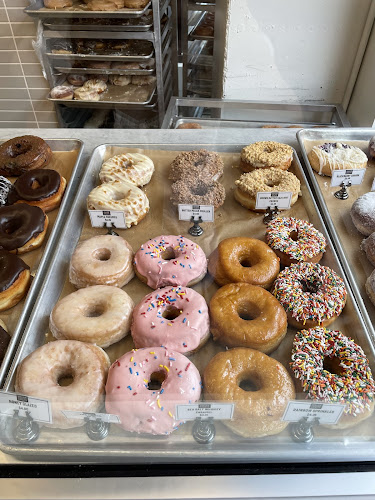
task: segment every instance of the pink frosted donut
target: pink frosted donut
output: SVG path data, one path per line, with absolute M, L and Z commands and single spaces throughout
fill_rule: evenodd
M 135 271 L 138 278 L 152 288 L 156 289 L 167 286 L 192 286 L 200 281 L 205 275 L 207 271 L 207 259 L 201 247 L 192 241 L 182 236 L 166 235 L 162 235 L 148 241 L 137 251 L 134 261 Z
M 169 434 L 178 428 L 184 422 L 175 419 L 175 405 L 198 401 L 201 394 L 201 379 L 197 368 L 182 354 L 170 351 L 163 347 L 154 347 L 134 350 L 125 354 L 114 363 L 110 368 L 106 386 L 106 412 L 120 416 L 121 425 L 126 431 L 152 434 L 156 435 Z
M 175 351 L 188 355 L 198 350 L 209 339 L 209 316 L 208 309 L 205 299 L 192 289 L 183 287 L 167 287 L 155 291 L 147 295 L 136 307 L 133 313 L 131 332 L 134 341 L 135 347 L 164 346 Z

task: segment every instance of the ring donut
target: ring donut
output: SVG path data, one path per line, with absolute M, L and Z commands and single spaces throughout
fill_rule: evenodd
M 30 268 L 25 262 L 13 254 L 4 250 L 0 249 L 0 311 L 4 311 L 14 306 L 26 295 L 30 282 Z
M 286 170 L 290 167 L 293 157 L 293 150 L 291 146 L 273 141 L 259 141 L 243 148 L 241 154 L 240 169 L 245 172 L 249 172 L 259 168 L 264 169 L 273 167 L 282 170 Z
M 139 187 L 148 184 L 150 181 L 154 171 L 154 164 L 150 157 L 137 153 L 126 153 L 128 154 L 117 155 L 104 162 L 101 168 L 99 175 L 100 180 L 103 184 L 117 180 L 121 182 L 124 181 L 128 181 Z
M 48 165 L 52 157 L 52 151 L 46 142 L 42 139 L 35 136 L 27 135 L 23 136 L 17 137 L 7 141 L 0 145 L 0 175 L 11 176 L 18 176 L 29 170 L 42 168 Z
M 170 166 L 169 179 L 174 182 L 187 177 L 191 177 L 195 178 L 205 176 L 209 181 L 217 181 L 222 176 L 224 169 L 224 164 L 222 158 L 216 153 L 202 149 L 198 151 L 195 150 L 181 153 L 174 159 Z
M 223 205 L 226 195 L 224 186 L 220 183 L 204 177 L 186 177 L 173 183 L 171 187 L 171 202 L 175 205 L 181 204 L 204 205 L 212 205 L 216 209 Z

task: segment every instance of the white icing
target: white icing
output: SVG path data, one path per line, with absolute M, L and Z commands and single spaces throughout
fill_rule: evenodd
M 106 161 L 102 166 L 99 176 L 102 183 L 111 182 L 116 180 L 121 181 L 128 181 L 138 186 L 146 185 L 150 180 L 154 171 L 154 163 L 150 158 L 144 155 L 137 153 L 133 154 L 129 153 L 115 156 Z
M 320 167 L 319 173 L 321 176 L 324 166 L 328 164 L 331 171 L 340 169 L 349 168 L 356 169 L 363 168 L 367 161 L 367 156 L 362 150 L 354 146 L 344 147 L 342 143 L 336 142 L 336 148 L 332 147 L 329 152 L 324 151 L 320 146 L 314 146 L 313 151 L 316 155 L 319 161 Z

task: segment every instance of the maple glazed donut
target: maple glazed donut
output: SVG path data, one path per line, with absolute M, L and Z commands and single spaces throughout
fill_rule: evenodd
M 210 302 L 211 331 L 215 340 L 229 347 L 247 347 L 256 349 L 267 354 L 275 350 L 286 335 L 287 329 L 287 317 L 283 308 L 271 293 L 258 286 L 251 285 L 247 283 L 234 283 L 223 286 L 215 293 Z
M 375 230 L 375 192 L 368 192 L 358 198 L 353 204 L 350 211 L 350 215 L 353 223 L 357 230 L 364 235 L 367 236 L 371 235 Z
M 332 176 L 332 170 L 351 169 L 359 169 L 366 168 L 368 159 L 365 153 L 360 148 L 337 142 L 333 143 L 325 143 L 318 146 L 314 146 L 308 155 L 309 160 L 312 168 L 320 175 Z
M 297 328 L 305 327 L 310 328 L 318 326 L 327 326 L 333 322 L 341 313 L 346 303 L 347 292 L 343 280 L 331 269 L 325 266 L 320 265 L 307 262 L 303 262 L 294 264 L 282 271 L 276 279 L 273 286 L 273 293 L 284 308 L 287 314 L 289 324 Z
M 74 292 L 61 299 L 52 310 L 50 317 L 50 329 L 53 336 L 57 339 L 77 340 L 94 344 L 104 348 L 122 339 L 130 330 L 131 317 L 134 307 L 134 302 L 126 292 L 117 287 L 102 285 L 94 285 Z
M 282 421 L 282 416 L 289 401 L 295 399 L 295 391 L 293 382 L 286 369 L 281 363 L 258 351 L 247 348 L 235 348 L 215 355 L 206 366 L 203 377 L 204 391 L 204 399 L 208 401 L 217 401 L 236 404 L 232 420 L 226 420 L 222 422 L 234 432 L 244 437 L 254 438 L 277 434 L 284 430 L 289 423 Z
M 121 288 L 129 282 L 134 276 L 134 272 L 132 263 L 134 254 L 132 248 L 126 240 L 116 235 L 99 235 L 79 243 L 72 255 L 69 268 L 69 281 L 78 288 L 82 288 L 95 285 L 105 285 L 116 286 Z
M 198 371 L 192 362 L 182 354 L 163 347 L 153 347 L 134 350 L 125 354 L 110 367 L 106 388 L 106 412 L 120 416 L 121 422 L 121 427 L 130 432 L 145 433 L 157 435 L 170 434 L 184 422 L 175 418 L 176 404 L 186 404 L 196 402 L 201 396 L 201 379 Z M 152 385 L 159 388 L 152 389 Z
M 46 142 L 42 139 L 35 136 L 27 135 L 25 136 L 17 137 L 7 141 L 0 145 L 0 175 L 11 176 L 18 176 L 29 170 L 41 168 L 45 167 L 50 161 L 52 157 L 52 151 Z
M 244 172 L 249 172 L 258 168 L 264 169 L 274 167 L 282 170 L 286 170 L 290 167 L 293 157 L 293 150 L 291 146 L 273 141 L 259 141 L 243 148 L 241 154 L 240 168 Z
M 15 389 L 19 393 L 39 398 L 46 398 L 51 402 L 53 423 L 49 427 L 64 429 L 78 427 L 85 424 L 84 420 L 67 419 L 62 412 L 64 410 L 84 412 L 99 412 L 103 403 L 106 378 L 110 362 L 108 356 L 100 347 L 73 340 L 57 340 L 43 345 L 24 358 L 18 367 L 16 376 Z M 60 386 L 59 382 L 62 378 L 71 376 L 73 380 L 69 386 Z
M 132 337 L 136 348 L 142 347 L 163 346 L 186 355 L 192 354 L 201 348 L 209 338 L 210 332 L 209 314 L 205 299 L 191 288 L 179 287 L 167 287 L 162 289 L 158 289 L 144 297 L 134 310 L 131 328 Z
M 291 368 L 296 378 L 301 384 L 302 388 L 308 399 L 320 402 L 345 403 L 344 413 L 339 422 L 332 427 L 339 429 L 351 427 L 371 416 L 374 410 L 375 385 L 368 361 L 361 347 L 352 340 L 344 335 L 339 331 L 331 331 L 320 326 L 309 330 L 303 330 L 296 334 L 293 344 Z
M 137 153 L 126 153 L 128 154 L 117 155 L 104 162 L 101 168 L 99 175 L 100 181 L 103 183 L 111 182 L 116 180 L 121 181 L 128 181 L 139 187 L 149 183 L 154 172 L 154 164 L 150 157 Z
M 0 248 L 0 311 L 4 311 L 14 306 L 26 295 L 30 282 L 30 268 L 25 262 L 15 255 L 8 252 Z
M 148 241 L 136 252 L 134 261 L 135 271 L 138 278 L 152 288 L 156 289 L 167 286 L 186 286 L 190 287 L 202 280 L 207 271 L 207 259 L 201 247 L 184 236 L 162 235 Z
M 218 246 L 210 256 L 208 260 L 208 271 L 213 277 L 216 283 L 221 286 L 231 283 L 243 282 L 269 289 L 280 270 L 280 263 L 274 251 L 270 249 L 266 243 L 256 239 L 241 237 L 235 237 L 226 239 L 220 242 Z
M 195 150 L 181 153 L 175 158 L 171 164 L 169 174 L 169 180 L 176 181 L 188 177 L 192 177 L 194 178 L 203 176 L 209 180 L 217 181 L 222 176 L 224 169 L 224 164 L 222 158 L 216 153 L 202 149 L 198 151 Z

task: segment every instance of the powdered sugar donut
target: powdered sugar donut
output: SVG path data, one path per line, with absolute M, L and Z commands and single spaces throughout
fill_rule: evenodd
M 358 231 L 364 235 L 368 236 L 375 231 L 375 192 L 368 192 L 361 196 L 356 200 L 352 206 L 350 213 L 352 221 Z
M 154 164 L 150 157 L 137 153 L 128 153 L 126 154 L 116 155 L 103 163 L 99 175 L 100 181 L 103 183 L 111 182 L 117 180 L 121 182 L 128 181 L 139 187 L 148 184 L 150 181 L 154 171 Z
M 365 153 L 360 149 L 356 147 L 338 142 L 333 143 L 325 143 L 318 146 L 314 146 L 308 156 L 312 168 L 320 175 L 332 176 L 332 170 L 351 169 L 357 169 L 366 168 L 368 159 Z

